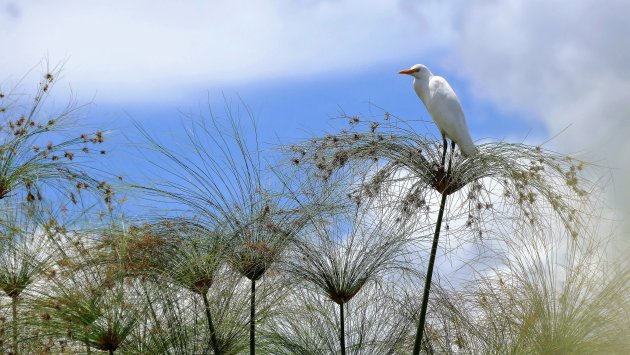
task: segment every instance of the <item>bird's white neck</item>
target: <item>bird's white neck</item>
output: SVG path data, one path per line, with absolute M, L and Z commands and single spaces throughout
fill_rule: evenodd
M 414 84 L 413 82 L 414 89 L 419 97 L 426 107 L 429 107 L 430 93 L 429 86 L 430 76 L 426 77 L 414 78 Z

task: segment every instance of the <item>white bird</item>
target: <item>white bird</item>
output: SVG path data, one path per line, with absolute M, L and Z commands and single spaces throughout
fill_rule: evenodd
M 442 77 L 433 75 L 427 67 L 421 64 L 416 64 L 409 69 L 400 71 L 399 74 L 407 74 L 414 77 L 414 81 L 413 86 L 416 93 L 424 104 L 432 118 L 438 127 L 442 135 L 444 142 L 444 154 L 442 160 L 442 165 L 444 165 L 444 159 L 446 151 L 446 138 L 449 138 L 453 143 L 458 145 L 464 156 L 470 157 L 476 154 L 478 150 L 472 140 L 460 102 L 454 91 L 446 80 Z

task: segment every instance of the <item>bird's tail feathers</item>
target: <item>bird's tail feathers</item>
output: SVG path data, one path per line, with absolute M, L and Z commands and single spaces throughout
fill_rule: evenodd
M 474 144 L 470 144 L 466 145 L 460 145 L 460 149 L 465 157 L 471 157 L 477 154 L 479 150 Z

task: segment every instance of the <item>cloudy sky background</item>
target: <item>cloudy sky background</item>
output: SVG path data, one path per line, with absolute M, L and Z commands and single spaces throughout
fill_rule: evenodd
M 268 137 L 294 138 L 324 131 L 340 109 L 353 113 L 369 111 L 368 101 L 406 118 L 428 117 L 411 89 L 411 81 L 396 74 L 399 70 L 421 62 L 449 80 L 463 102 L 474 139 L 493 138 L 542 143 L 559 134 L 545 146 L 569 154 L 575 154 L 609 169 L 613 179 L 606 179 L 610 206 L 620 211 L 616 216 L 625 236 L 630 235 L 630 53 L 629 0 L 559 0 L 466 0 L 445 2 L 436 0 L 277 0 L 153 1 L 0 0 L 0 84 L 10 86 L 30 70 L 38 71 L 43 57 L 51 63 L 64 62 L 64 85 L 70 85 L 80 102 L 95 102 L 88 117 L 114 123 L 120 131 L 130 132 L 130 120 L 137 120 L 155 130 L 169 131 L 181 111 L 196 110 L 209 97 L 212 104 L 241 97 L 252 109 Z M 58 96 L 68 95 L 68 90 L 56 90 Z

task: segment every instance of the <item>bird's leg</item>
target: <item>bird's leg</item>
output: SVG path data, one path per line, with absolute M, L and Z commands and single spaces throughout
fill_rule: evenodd
M 444 169 L 445 165 L 445 160 L 447 148 L 447 142 L 446 138 L 444 134 L 442 134 L 443 142 L 443 153 L 441 161 L 441 168 Z
M 450 178 L 452 161 L 455 148 L 455 142 L 453 141 L 451 141 L 451 148 L 449 160 L 448 170 L 446 175 L 448 180 Z

